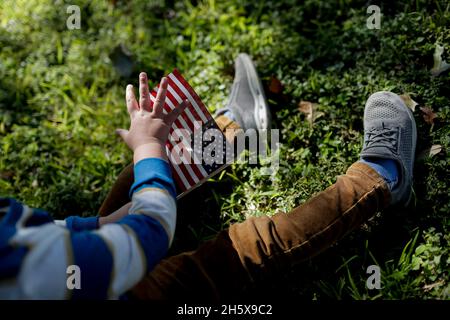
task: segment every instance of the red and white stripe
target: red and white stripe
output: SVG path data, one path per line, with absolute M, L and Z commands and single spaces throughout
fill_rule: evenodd
M 190 189 L 209 176 L 199 161 L 194 161 L 193 152 L 190 145 L 187 144 L 185 139 L 191 142 L 194 138 L 194 130 L 201 130 L 202 126 L 213 118 L 198 96 L 193 89 L 176 69 L 167 76 L 168 82 L 168 88 L 164 108 L 164 114 L 175 108 L 184 100 L 188 100 L 189 104 L 173 124 L 170 132 L 170 136 L 166 146 L 168 157 L 178 164 L 171 164 L 173 170 L 173 174 L 175 182 L 182 193 Z M 179 131 L 184 137 L 183 141 L 179 142 L 173 131 L 177 129 L 185 129 Z M 156 98 L 157 87 L 150 92 L 150 96 L 152 104 Z M 182 144 L 184 149 L 182 153 L 179 145 Z M 178 156 L 181 154 L 183 159 Z

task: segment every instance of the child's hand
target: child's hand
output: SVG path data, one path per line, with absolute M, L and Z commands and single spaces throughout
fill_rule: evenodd
M 172 124 L 184 109 L 187 105 L 187 101 L 184 101 L 177 107 L 168 114 L 163 114 L 163 108 L 166 97 L 168 82 L 167 78 L 163 77 L 161 81 L 153 107 L 151 107 L 147 76 L 143 71 L 140 75 L 139 84 L 140 100 L 138 104 L 134 94 L 133 85 L 128 85 L 126 89 L 126 99 L 127 109 L 130 115 L 131 123 L 129 130 L 121 129 L 117 129 L 116 131 L 130 148 L 134 151 L 134 163 L 145 158 L 156 157 L 167 160 L 165 146 L 168 136 Z

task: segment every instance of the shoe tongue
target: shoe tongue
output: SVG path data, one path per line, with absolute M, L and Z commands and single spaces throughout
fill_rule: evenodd
M 366 137 L 366 139 L 370 140 L 366 144 L 362 153 L 361 154 L 362 157 L 375 157 L 389 159 L 393 159 L 400 160 L 398 153 L 399 147 L 398 142 L 398 138 L 399 130 L 388 130 L 393 127 L 388 128 L 381 126 L 376 126 L 371 134 L 369 131 L 369 135 L 373 134 L 372 138 Z M 387 129 L 385 133 L 381 132 L 383 129 Z

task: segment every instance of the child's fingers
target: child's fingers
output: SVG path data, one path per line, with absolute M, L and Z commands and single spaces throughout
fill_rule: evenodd
M 163 108 L 165 103 L 167 90 L 168 85 L 168 81 L 166 77 L 162 77 L 160 84 L 155 101 L 153 107 L 153 112 L 157 115 L 158 115 L 162 114 Z
M 149 94 L 148 81 L 147 76 L 145 72 L 141 72 L 139 76 L 139 88 L 140 96 L 139 105 L 141 109 L 150 112 L 151 110 L 150 98 Z
M 172 125 L 172 124 L 183 111 L 188 105 L 188 100 L 183 100 L 185 101 L 181 102 L 178 106 L 165 116 L 165 121 L 168 125 Z
M 127 109 L 130 115 L 136 111 L 140 110 L 139 109 L 139 106 L 137 102 L 134 94 L 134 90 L 132 85 L 130 83 L 126 88 L 126 101 Z

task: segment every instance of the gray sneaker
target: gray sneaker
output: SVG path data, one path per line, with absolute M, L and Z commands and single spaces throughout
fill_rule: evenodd
M 399 96 L 391 92 L 383 91 L 372 94 L 366 102 L 364 114 L 364 143 L 360 158 L 376 158 L 393 159 L 398 163 L 399 173 L 399 181 L 391 191 L 392 200 L 390 204 L 397 205 L 407 205 L 411 199 L 412 193 L 412 180 L 417 134 L 416 124 L 411 110 L 405 104 Z
M 228 104 L 224 109 L 218 110 L 217 115 L 223 114 L 227 109 L 231 111 L 235 117 L 236 122 L 244 129 L 270 129 L 271 121 L 271 116 L 262 85 L 254 65 L 248 54 L 240 53 L 235 61 L 235 76 Z

